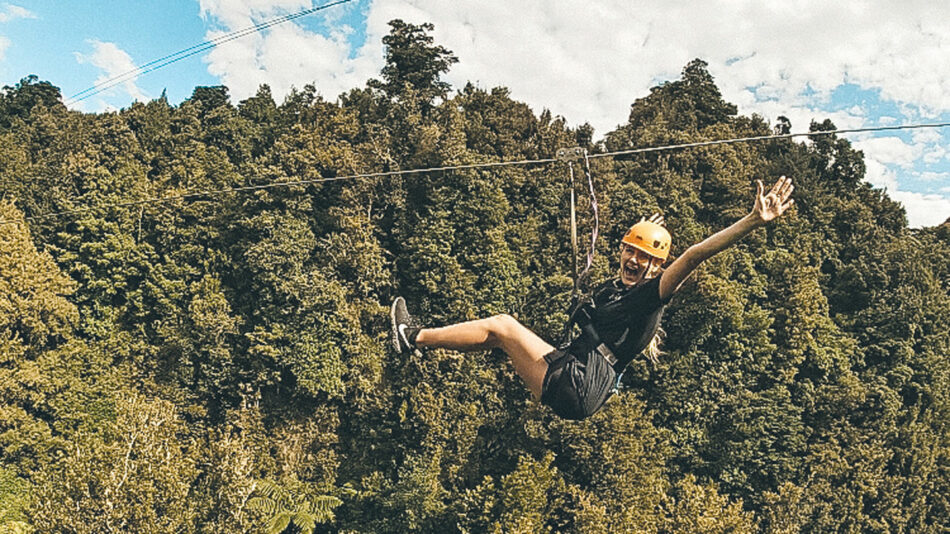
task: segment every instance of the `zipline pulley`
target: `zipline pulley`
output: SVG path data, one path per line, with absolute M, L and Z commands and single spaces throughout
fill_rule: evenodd
M 557 150 L 556 155 L 556 159 L 563 162 L 569 162 L 587 157 L 587 150 L 581 147 L 572 147 L 570 148 L 562 148 Z

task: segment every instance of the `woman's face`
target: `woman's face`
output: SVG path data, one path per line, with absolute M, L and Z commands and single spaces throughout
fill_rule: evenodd
M 620 276 L 622 283 L 626 286 L 634 286 L 658 275 L 663 263 L 661 259 L 650 255 L 636 248 L 625 243 L 621 243 L 620 266 Z

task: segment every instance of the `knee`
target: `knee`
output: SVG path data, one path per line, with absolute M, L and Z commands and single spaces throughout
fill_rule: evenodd
M 520 322 L 511 315 L 507 314 L 499 314 L 493 316 L 490 318 L 498 329 L 503 330 L 511 330 L 520 326 Z
M 490 331 L 494 341 L 499 341 L 502 339 L 509 338 L 515 335 L 518 329 L 523 328 L 519 321 L 509 314 L 499 314 L 489 318 L 491 326 Z

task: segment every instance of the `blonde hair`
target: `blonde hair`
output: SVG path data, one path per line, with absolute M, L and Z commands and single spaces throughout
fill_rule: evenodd
M 661 345 L 666 335 L 665 331 L 660 327 L 658 327 L 657 331 L 644 351 L 650 361 L 654 366 L 657 365 L 659 359 L 664 353 L 661 349 Z

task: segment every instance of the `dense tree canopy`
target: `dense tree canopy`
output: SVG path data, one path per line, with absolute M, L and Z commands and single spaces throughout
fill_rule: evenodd
M 592 279 L 613 275 L 617 241 L 630 222 L 654 211 L 663 211 L 675 239 L 673 255 L 746 213 L 756 180 L 786 174 L 796 179 L 796 210 L 706 264 L 666 310 L 664 354 L 655 366 L 641 356 L 627 368 L 621 390 L 599 414 L 583 422 L 564 422 L 533 401 L 503 354 L 431 352 L 399 357 L 388 346 L 388 302 L 400 293 L 429 325 L 510 312 L 550 341 L 560 332 L 573 283 L 564 165 L 505 167 L 302 184 L 302 180 L 367 172 L 551 157 L 559 148 L 579 145 L 592 152 L 770 133 L 770 124 L 725 102 L 701 59 L 690 62 L 679 78 L 634 101 L 627 122 L 595 143 L 590 126 L 571 127 L 547 111 L 537 114 L 503 88 L 451 87 L 440 78 L 458 60 L 429 36 L 432 27 L 395 20 L 386 39 L 387 61 L 379 78 L 329 101 L 309 84 L 277 104 L 267 86 L 235 105 L 225 87 L 200 87 L 178 107 L 161 98 L 116 112 L 86 114 L 65 109 L 57 88 L 32 76 L 0 93 L 0 429 L 0 530 L 18 532 L 945 532 L 950 521 L 950 226 L 911 230 L 900 205 L 864 182 L 863 154 L 835 135 L 592 160 L 603 231 Z M 280 182 L 287 186 L 115 208 L 116 203 Z M 581 203 L 581 232 L 590 231 L 592 216 Z M 834 129 L 827 121 L 812 123 L 812 131 Z

